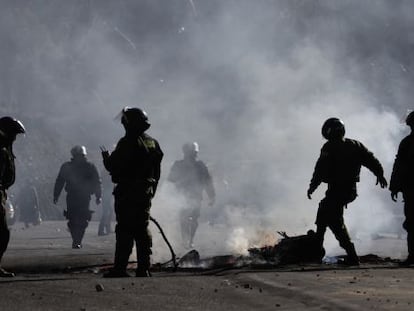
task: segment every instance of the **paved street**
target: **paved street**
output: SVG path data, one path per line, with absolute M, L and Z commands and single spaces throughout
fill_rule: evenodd
M 119 279 L 102 279 L 102 271 L 112 263 L 114 235 L 98 237 L 96 233 L 97 223 L 92 222 L 87 232 L 82 250 L 72 250 L 68 232 L 66 231 L 64 222 L 44 222 L 38 227 L 24 229 L 22 224 L 14 224 L 12 231 L 12 238 L 9 249 L 4 258 L 4 266 L 18 275 L 13 279 L 0 279 L 1 298 L 0 303 L 0 310 L 371 310 L 412 310 L 414 299 L 412 292 L 414 285 L 414 269 L 399 268 L 393 262 L 373 263 L 363 263 L 360 268 L 341 268 L 334 265 L 321 265 L 293 266 L 275 269 L 245 267 L 238 269 L 222 269 L 172 272 L 164 271 L 155 271 L 150 279 L 129 278 Z M 380 243 L 396 243 L 396 240 L 384 239 Z

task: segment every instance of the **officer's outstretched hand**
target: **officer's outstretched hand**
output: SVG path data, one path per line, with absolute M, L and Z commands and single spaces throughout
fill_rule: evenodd
M 100 146 L 102 157 L 104 160 L 108 158 L 109 156 L 109 152 L 104 146 Z
M 387 187 L 388 184 L 384 176 L 380 176 L 382 177 L 377 177 L 376 185 L 378 185 L 378 183 L 380 184 L 381 188 L 383 188 Z
M 58 198 L 56 197 L 53 198 L 53 203 L 56 204 L 57 204 L 58 200 Z
M 391 192 L 391 197 L 394 202 L 397 202 L 398 194 L 398 192 Z
M 307 190 L 307 196 L 310 201 L 312 198 L 311 196 L 313 192 L 310 188 Z
M 103 199 L 99 197 L 99 199 L 97 196 L 95 203 L 96 201 L 96 205 L 97 205 L 101 204 L 102 200 Z

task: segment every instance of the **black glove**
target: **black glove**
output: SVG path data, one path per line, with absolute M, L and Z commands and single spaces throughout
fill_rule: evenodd
M 387 181 L 384 176 L 379 176 L 381 177 L 377 177 L 376 185 L 380 184 L 381 188 L 386 188 L 388 184 Z

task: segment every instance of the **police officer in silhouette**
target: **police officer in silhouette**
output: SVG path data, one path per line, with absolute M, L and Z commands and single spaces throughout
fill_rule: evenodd
M 25 128 L 21 122 L 11 117 L 8 116 L 0 118 L 0 277 L 13 277 L 15 273 L 8 272 L 1 267 L 1 260 L 5 251 L 6 251 L 10 237 L 10 231 L 9 231 L 6 219 L 6 211 L 7 189 L 15 183 L 15 157 L 13 153 L 13 144 L 17 135 L 25 133 Z
M 70 161 L 63 163 L 57 177 L 54 188 L 54 203 L 57 204 L 62 189 L 65 188 L 67 194 L 66 198 L 67 210 L 63 213 L 68 220 L 68 227 L 70 231 L 72 239 L 72 248 L 77 249 L 82 248 L 82 242 L 86 229 L 91 218 L 92 212 L 89 208 L 91 195 L 95 195 L 96 204 L 100 204 L 102 192 L 101 187 L 101 180 L 97 169 L 95 165 L 87 160 L 87 152 L 85 147 L 77 145 L 71 149 L 71 153 L 72 157 Z
M 103 191 L 102 192 L 102 213 L 99 224 L 98 231 L 98 236 L 102 236 L 107 235 L 113 232 L 111 224 L 114 216 L 113 199 L 112 193 L 113 189 L 113 184 L 110 176 L 107 171 L 103 171 L 105 172 L 101 172 L 102 184 Z
M 183 154 L 183 159 L 174 162 L 169 175 L 168 180 L 174 184 L 178 192 L 184 196 L 186 202 L 186 206 L 182 211 L 180 215 L 181 231 L 183 241 L 186 247 L 193 248 L 193 241 L 198 225 L 198 219 L 200 215 L 200 211 L 202 204 L 204 190 L 209 198 L 209 205 L 213 205 L 215 201 L 215 191 L 212 178 L 207 167 L 204 162 L 198 159 L 199 147 L 197 142 L 185 143 L 182 148 Z
M 150 259 L 152 243 L 152 239 L 149 228 L 151 201 L 155 194 L 160 176 L 163 153 L 157 140 L 145 133 L 150 126 L 146 112 L 139 108 L 124 107 L 121 114 L 121 122 L 125 129 L 125 136 L 120 139 L 112 153 L 103 149 L 102 153 L 104 166 L 109 172 L 113 181 L 116 185 L 114 189 L 116 223 L 116 241 L 114 267 L 103 277 L 128 277 L 127 266 L 135 241 L 138 265 L 136 271 L 136 277 L 150 277 Z
M 26 228 L 28 228 L 30 224 L 35 225 L 33 226 L 39 225 L 42 221 L 40 211 L 39 201 L 38 197 L 38 193 L 33 179 L 29 178 L 24 183 L 17 197 L 16 204 L 19 210 L 20 215 L 19 216 L 19 220 L 24 223 Z
M 400 143 L 394 163 L 390 181 L 390 185 L 391 197 L 393 201 L 397 201 L 398 193 L 401 192 L 404 200 L 404 208 L 405 220 L 402 227 L 407 231 L 407 236 L 408 256 L 402 265 L 409 265 L 414 264 L 414 111 L 409 113 L 406 119 L 406 123 L 411 129 L 411 133 L 403 139 Z
M 344 222 L 343 212 L 345 207 L 350 203 L 354 201 L 357 196 L 357 182 L 359 182 L 361 166 L 368 168 L 377 178 L 377 183 L 383 188 L 387 186 L 387 182 L 385 178 L 382 166 L 376 157 L 359 141 L 343 137 L 345 134 L 345 127 L 343 122 L 337 118 L 329 118 L 324 123 L 322 129 L 322 135 L 327 141 L 322 147 L 320 156 L 317 161 L 307 194 L 310 200 L 312 194 L 322 182 L 326 182 L 328 187 L 324 197 L 320 202 L 316 220 L 317 229 L 316 236 L 322 248 L 325 233 L 327 228 L 330 228 L 342 248 L 344 248 L 347 254 L 347 258 L 342 263 L 348 265 L 359 265 L 359 260 L 354 245 L 351 240 Z

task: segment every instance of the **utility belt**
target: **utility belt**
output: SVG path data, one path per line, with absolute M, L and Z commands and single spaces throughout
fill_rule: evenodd
M 122 182 L 118 183 L 114 189 L 113 193 L 115 196 L 130 195 L 142 195 L 150 197 L 154 197 L 155 187 L 157 183 L 154 178 L 149 178 L 143 179 Z
M 67 219 L 69 219 L 76 216 L 76 218 L 79 218 L 79 216 L 83 216 L 87 219 L 85 220 L 91 221 L 92 217 L 92 216 L 95 211 L 89 210 L 82 212 L 76 212 L 65 210 L 63 212 L 63 216 Z

